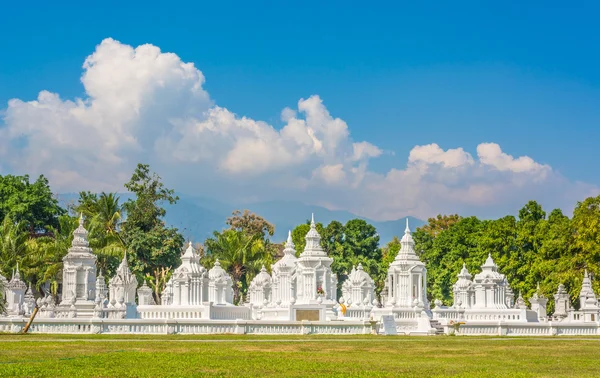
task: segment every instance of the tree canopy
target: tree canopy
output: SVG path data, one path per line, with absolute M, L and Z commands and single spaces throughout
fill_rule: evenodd
M 5 216 L 10 216 L 12 221 L 22 225 L 32 236 L 39 233 L 45 233 L 51 227 L 57 228 L 59 225 L 59 217 L 67 212 L 58 205 L 58 201 L 52 193 L 48 181 L 42 174 L 35 182 L 31 183 L 28 175 L 20 176 L 7 175 L 5 176 L 0 176 L 0 220 L 4 220 Z

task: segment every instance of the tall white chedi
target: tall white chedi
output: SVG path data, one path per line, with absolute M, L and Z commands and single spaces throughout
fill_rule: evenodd
M 593 290 L 592 286 L 592 282 L 587 270 L 585 268 L 584 275 L 582 284 L 582 288 L 581 288 L 579 297 L 580 301 L 580 310 L 593 309 L 595 310 L 598 309 L 598 301 L 596 295 Z
M 96 257 L 89 246 L 88 237 L 88 232 L 83 226 L 83 216 L 81 215 L 79 219 L 79 225 L 73 233 L 74 236 L 72 244 L 63 260 L 62 299 L 61 305 L 71 306 L 75 298 L 74 305 L 89 305 L 93 306 L 96 295 Z
M 413 308 L 417 306 L 429 311 L 429 303 L 426 296 L 427 278 L 427 271 L 424 263 L 421 262 L 414 249 L 415 244 L 413 240 L 407 218 L 405 233 L 401 240 L 401 249 L 393 262 L 389 266 L 386 284 L 388 291 L 386 307 Z
M 24 304 L 25 294 L 27 289 L 27 285 L 20 279 L 19 267 L 17 263 L 17 267 L 13 274 L 11 279 L 6 286 L 5 293 L 6 307 L 6 311 L 7 315 L 12 316 L 16 316 L 25 314 Z
M 275 303 L 279 303 L 282 305 L 287 305 L 295 301 L 296 296 L 295 289 L 294 275 L 296 271 L 297 261 L 295 246 L 292 240 L 291 231 L 288 231 L 288 236 L 283 253 L 285 255 L 278 261 L 272 265 L 272 301 Z
M 129 268 L 127 260 L 127 254 L 125 251 L 123 259 L 118 267 L 114 276 L 109 280 L 109 297 L 111 305 L 122 304 L 127 304 L 132 305 L 136 303 L 135 301 L 136 291 L 138 283 L 136 278 Z
M 200 305 L 204 302 L 208 302 L 208 288 L 209 284 L 206 269 L 200 263 L 200 256 L 197 254 L 190 241 L 187 248 L 181 258 L 182 264 L 175 270 L 171 279 L 172 291 L 171 305 L 180 305 L 184 306 L 193 305 Z
M 320 243 L 321 239 L 320 234 L 317 232 L 313 214 L 311 221 L 310 229 L 305 238 L 306 244 L 304 250 L 297 260 L 296 273 L 295 272 L 296 293 L 297 297 L 295 303 L 298 304 L 311 304 L 318 299 L 323 302 L 330 301 L 336 301 L 337 295 L 337 276 L 331 271 L 331 266 L 333 259 L 329 258 Z

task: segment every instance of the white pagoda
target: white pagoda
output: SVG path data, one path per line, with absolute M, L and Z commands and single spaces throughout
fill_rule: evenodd
M 484 308 L 488 309 L 492 308 L 499 309 L 504 309 L 508 308 L 506 299 L 508 283 L 504 275 L 498 272 L 498 268 L 491 256 L 489 253 L 485 263 L 481 266 L 482 271 L 474 276 L 474 282 L 475 300 L 471 307 L 480 309 Z
M 375 284 L 373 280 L 365 270 L 360 262 L 357 267 L 353 267 L 347 279 L 342 283 L 342 295 L 347 307 L 363 305 L 370 305 L 375 298 L 374 293 Z
M 430 321 L 431 313 L 426 294 L 427 280 L 427 270 L 424 263 L 419 260 L 414 248 L 415 244 L 413 240 L 407 219 L 405 231 L 401 241 L 401 248 L 396 257 L 389 267 L 385 288 L 387 292 L 383 308 L 373 308 L 373 318 L 378 321 L 384 316 L 393 316 L 396 321 L 396 327 L 398 332 L 406 334 L 428 334 L 432 332 Z
M 5 292 L 6 298 L 6 308 L 8 316 L 17 316 L 24 315 L 25 312 L 24 305 L 25 294 L 27 289 L 27 285 L 21 280 L 20 276 L 18 262 L 17 267 L 14 271 L 11 279 L 6 286 Z
M 126 251 L 122 260 L 114 275 L 109 282 L 109 297 L 111 305 L 116 306 L 116 304 L 127 304 L 132 305 L 136 303 L 136 291 L 138 282 L 135 276 L 131 271 L 128 265 Z
M 297 257 L 295 255 L 295 246 L 292 240 L 291 231 L 289 230 L 283 253 L 285 255 L 272 266 L 272 302 L 277 303 L 280 305 L 288 305 L 293 302 L 295 302 L 295 286 L 294 277 L 296 270 Z
M 172 283 L 172 305 L 178 306 L 201 305 L 208 300 L 208 275 L 206 270 L 200 263 L 200 258 L 193 247 L 191 240 L 181 259 L 183 263 L 174 271 L 171 279 Z
M 69 308 L 74 305 L 80 317 L 91 317 L 95 306 L 96 290 L 96 257 L 89 246 L 88 237 L 88 232 L 83 225 L 83 216 L 81 215 L 79 219 L 79 225 L 73 233 L 74 237 L 67 254 L 63 259 L 62 300 L 60 306 Z
M 388 290 L 387 302 L 385 304 L 386 307 L 410 308 L 418 307 L 429 311 L 429 305 L 426 294 L 427 278 L 427 270 L 424 263 L 421 262 L 414 249 L 415 244 L 413 240 L 407 218 L 405 233 L 401 240 L 401 248 L 395 259 L 390 265 L 388 271 L 388 277 L 386 283 Z
M 222 267 L 218 259 L 217 259 L 213 267 L 208 271 L 209 280 L 208 299 L 212 304 L 219 305 L 229 305 L 233 304 L 233 289 L 232 287 L 233 283 L 232 279 Z

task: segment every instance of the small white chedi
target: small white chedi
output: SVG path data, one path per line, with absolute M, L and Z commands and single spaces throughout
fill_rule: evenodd
M 18 266 L 13 272 L 10 281 L 0 275 L 7 311 L 0 315 L 0 332 L 20 332 L 37 305 L 40 311 L 29 332 L 52 333 L 268 333 L 272 334 L 309 333 L 344 334 L 377 332 L 383 316 L 394 319 L 398 334 L 429 334 L 458 332 L 464 335 L 600 335 L 600 305 L 592 284 L 592 277 L 585 271 L 579 298 L 579 310 L 573 310 L 567 289 L 561 284 L 554 296 L 555 310 L 551 317 L 547 313 L 547 299 L 539 289 L 528 297 L 530 308 L 520 292 L 516 298 L 506 278 L 499 270 L 490 253 L 478 272 L 473 277 L 464 263 L 452 288 L 454 299 L 452 306 L 445 306 L 437 299 L 432 310 L 427 297 L 427 270 L 414 249 L 415 244 L 407 222 L 399 253 L 389 267 L 380 304 L 375 295 L 375 283 L 362 264 L 355 265 L 341 286 L 341 297 L 337 299 L 338 281 L 331 268 L 333 261 L 322 247 L 313 216 L 305 238 L 306 246 L 297 258 L 290 231 L 281 259 L 269 267 L 263 267 L 249 285 L 248 302 L 241 305 L 233 305 L 233 281 L 219 261 L 208 272 L 200 263 L 200 258 L 190 242 L 181 257 L 181 264 L 173 273 L 157 301 L 156 293 L 144 282 L 140 285 L 128 265 L 127 254 L 122 260 L 114 276 L 107 282 L 101 271 L 96 276 L 96 258 L 87 240 L 88 236 L 81 216 L 71 247 L 64 259 L 63 283 L 58 306 L 54 296 L 47 294 L 36 299 L 32 290 L 21 278 Z

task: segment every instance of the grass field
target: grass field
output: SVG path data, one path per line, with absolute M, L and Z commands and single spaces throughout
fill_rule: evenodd
M 355 376 L 376 377 L 414 376 L 507 377 L 547 377 L 600 376 L 600 338 L 484 338 L 464 337 L 302 336 L 139 336 L 0 335 L 0 377 L 26 376 L 63 377 L 101 377 L 216 376 L 242 377 L 247 376 L 326 376 L 351 377 Z

